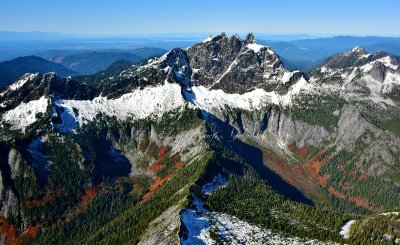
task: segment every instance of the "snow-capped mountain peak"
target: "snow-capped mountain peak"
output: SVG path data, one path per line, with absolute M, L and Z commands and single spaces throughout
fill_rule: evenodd
M 359 47 L 361 46 L 357 46 L 353 48 L 351 48 L 353 49 L 349 51 L 344 54 L 350 54 L 354 53 L 362 55 L 364 55 L 368 54 L 368 51 L 366 49 Z

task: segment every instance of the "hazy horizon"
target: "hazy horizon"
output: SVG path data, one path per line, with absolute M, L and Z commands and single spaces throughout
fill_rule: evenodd
M 45 0 L 39 1 L 16 0 L 3 2 L 0 11 L 0 30 L 7 31 L 27 32 L 34 31 L 55 33 L 70 33 L 80 35 L 112 35 L 116 36 L 137 35 L 150 35 L 166 33 L 219 33 L 224 31 L 228 33 L 264 33 L 278 35 L 303 34 L 315 36 L 336 36 L 340 35 L 361 36 L 400 36 L 400 17 L 397 12 L 400 6 L 400 1 L 390 0 L 375 1 L 371 0 L 355 1 L 338 0 L 333 2 L 316 2 L 311 0 L 276 2 L 256 0 L 244 3 L 238 0 L 225 0 L 217 1 L 207 0 L 190 2 L 175 0 L 170 1 L 154 0 L 149 0 L 145 2 L 131 1 L 121 1 L 99 0 L 94 3 L 85 1 L 71 0 L 63 0 L 57 1 Z
M 300 33 L 271 33 L 265 32 L 261 33 L 257 32 L 227 32 L 223 31 L 219 32 L 170 32 L 148 33 L 117 34 L 91 34 L 69 33 L 60 32 L 30 31 L 16 31 L 0 30 L 0 34 L 7 35 L 11 35 L 11 37 L 16 37 L 26 35 L 30 35 L 33 37 L 41 37 L 81 39 L 117 39 L 154 38 L 178 38 L 198 40 L 210 36 L 214 36 L 225 32 L 229 37 L 236 34 L 243 38 L 249 33 L 253 33 L 256 38 L 267 39 L 287 40 L 314 39 L 323 38 L 346 37 L 368 38 L 368 37 L 391 38 L 400 38 L 400 35 L 381 35 L 377 34 L 365 35 L 341 34 L 322 34 Z

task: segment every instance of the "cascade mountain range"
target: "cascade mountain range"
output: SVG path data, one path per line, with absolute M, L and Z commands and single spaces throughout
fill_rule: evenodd
M 63 78 L 55 73 L 27 73 L 0 92 L 0 233 L 3 244 L 128 244 L 271 244 L 391 244 L 400 242 L 399 213 L 400 201 L 400 66 L 395 57 L 380 51 L 370 54 L 360 46 L 330 57 L 320 66 L 307 73 L 287 70 L 282 60 L 271 47 L 258 44 L 251 33 L 243 40 L 236 35 L 229 37 L 223 32 L 185 49 L 175 48 L 161 56 L 137 64 L 119 63 L 111 69 L 91 76 Z
M 139 48 L 136 49 L 124 51 L 116 50 L 98 51 L 66 50 L 53 50 L 43 51 L 30 56 L 19 57 L 8 61 L 0 62 L 0 89 L 6 87 L 26 73 L 34 73 L 38 72 L 43 74 L 50 72 L 54 72 L 60 77 L 65 78 L 69 76 L 73 76 L 95 74 L 106 69 L 114 63 L 118 61 L 125 61 L 133 63 L 137 63 L 145 59 L 164 54 L 166 52 L 164 49 L 156 48 Z

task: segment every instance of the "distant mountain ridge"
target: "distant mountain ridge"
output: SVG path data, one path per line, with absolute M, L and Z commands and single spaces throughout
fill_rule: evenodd
M 48 61 L 42 58 L 35 56 L 25 56 L 8 61 L 0 62 L 0 89 L 5 87 L 9 85 L 26 73 L 42 73 L 53 72 L 57 73 L 60 77 L 64 77 L 77 75 L 78 73 L 67 68 L 60 64 Z
M 61 64 L 70 69 L 82 75 L 90 75 L 103 70 L 113 63 L 119 60 L 124 60 L 135 63 L 144 59 L 164 54 L 166 50 L 159 48 L 141 48 L 128 51 L 121 51 L 117 50 L 113 51 L 93 51 L 79 52 L 75 54 L 67 55 L 60 55 L 49 58 L 50 61 Z
M 333 37 L 310 39 L 286 41 L 271 41 L 261 40 L 260 43 L 272 46 L 276 53 L 278 53 L 285 61 L 289 69 L 299 69 L 306 72 L 318 67 L 318 65 L 322 64 L 323 60 L 333 55 L 345 52 L 357 46 L 364 48 L 369 52 L 385 51 L 386 52 L 395 55 L 400 55 L 400 38 L 390 37 L 364 37 L 342 36 L 335 37 Z

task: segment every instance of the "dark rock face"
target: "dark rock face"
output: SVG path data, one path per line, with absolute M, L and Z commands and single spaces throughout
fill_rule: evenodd
M 92 99 L 99 94 L 98 90 L 87 85 L 75 81 L 68 78 L 64 79 L 59 77 L 54 73 L 47 73 L 43 75 L 39 74 L 32 75 L 28 74 L 22 77 L 19 81 L 26 80 L 26 82 L 18 89 L 14 90 L 6 88 L 1 99 L 4 103 L 5 107 L 0 109 L 2 111 L 11 109 L 17 106 L 22 102 L 27 102 L 38 99 L 43 96 L 61 97 L 67 99 L 87 100 Z
M 241 94 L 249 91 L 255 88 L 262 88 L 268 91 L 279 90 L 282 84 L 283 73 L 287 72 L 283 66 L 278 55 L 274 53 L 270 47 L 265 47 L 257 45 L 252 34 L 247 35 L 246 40 L 242 40 L 236 35 L 229 38 L 224 33 L 212 38 L 213 39 L 197 44 L 188 50 L 191 66 L 195 71 L 193 78 L 197 85 L 201 85 L 215 89 L 221 89 L 228 93 L 237 93 Z M 302 76 L 296 76 L 296 81 Z
M 244 44 L 237 35 L 233 36 L 229 39 L 223 32 L 222 34 L 214 37 L 210 41 L 197 44 L 188 50 L 188 54 L 190 58 L 190 63 L 193 69 L 199 69 L 200 72 L 197 73 L 194 78 L 198 81 L 199 84 L 206 86 L 210 86 L 215 80 L 219 79 L 223 72 L 227 70 L 241 50 Z
M 357 47 L 352 50 L 343 54 L 333 56 L 328 59 L 324 65 L 325 67 L 333 69 L 342 69 L 351 67 L 356 66 L 360 66 L 364 65 L 369 62 L 372 61 L 372 55 L 368 56 L 368 52 L 364 49 Z
M 387 53 L 380 51 L 373 54 L 368 54 L 366 50 L 358 47 L 356 47 L 350 51 L 342 54 L 333 56 L 326 61 L 321 67 L 309 73 L 309 77 L 311 77 L 311 81 L 322 84 L 327 83 L 334 84 L 341 86 L 345 79 L 351 77 L 351 85 L 359 91 L 368 90 L 368 86 L 369 82 L 373 82 L 384 83 L 389 73 L 393 76 L 396 74 L 398 75 L 400 70 L 396 58 L 387 54 Z
M 386 74 L 387 68 L 385 65 L 380 62 L 375 62 L 372 69 L 369 72 L 372 78 L 376 79 L 377 81 L 384 82 Z
M 255 39 L 253 33 L 249 33 L 246 37 L 245 43 L 246 42 L 247 44 L 251 44 L 255 43 Z
M 161 57 L 150 61 L 147 64 L 143 65 L 134 66 L 124 71 L 116 77 L 101 86 L 102 95 L 112 98 L 116 98 L 137 88 L 143 88 L 147 86 L 154 86 L 162 84 L 166 81 L 180 84 L 184 87 L 191 87 L 191 81 L 192 71 L 186 50 L 176 48 Z
M 191 82 L 192 70 L 190 66 L 189 58 L 187 52 L 181 49 L 176 48 L 169 52 L 166 57 L 164 61 L 161 62 L 160 67 L 160 68 L 166 70 L 164 69 L 168 68 L 168 74 L 173 77 L 174 81 L 179 83 L 183 86 L 185 87 L 189 87 L 192 85 Z
M 288 85 L 294 84 L 303 74 L 299 72 L 295 72 L 297 75 L 286 78 L 291 80 L 285 86 L 282 80 L 283 76 L 287 71 L 283 66 L 278 55 L 274 53 L 270 47 L 266 47 L 256 44 L 253 34 L 247 35 L 246 40 L 241 40 L 237 34 L 229 38 L 225 33 L 219 35 L 197 44 L 187 50 L 178 48 L 172 50 L 160 58 L 151 61 L 143 66 L 135 66 L 121 73 L 117 78 L 102 86 L 101 90 L 103 95 L 113 97 L 117 97 L 134 89 L 139 87 L 159 85 L 165 81 L 179 83 L 184 88 L 201 85 L 213 89 L 221 89 L 228 93 L 237 93 L 241 94 L 249 91 L 255 88 L 262 88 L 268 91 L 277 90 L 286 91 Z
M 373 55 L 372 61 L 383 58 L 389 55 L 385 52 L 383 51 L 378 51 L 374 54 Z

